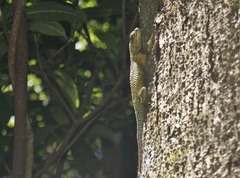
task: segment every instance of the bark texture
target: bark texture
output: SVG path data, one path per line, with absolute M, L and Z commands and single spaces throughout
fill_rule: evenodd
M 8 50 L 8 57 L 9 71 L 14 93 L 14 114 L 15 118 L 14 135 L 14 147 L 13 154 L 12 173 L 11 178 L 27 178 L 27 172 L 31 172 L 30 168 L 32 167 L 27 165 L 29 163 L 26 158 L 27 156 L 27 118 L 28 120 L 27 113 L 27 60 L 28 56 L 27 41 L 26 22 L 25 11 L 25 0 L 13 0 L 13 20 Z
M 182 0 L 174 1 L 166 0 L 161 11 L 156 19 L 156 39 L 157 49 L 154 51 L 156 70 L 153 83 L 149 88 L 150 93 L 152 93 L 150 111 L 144 128 L 142 177 L 147 178 L 170 178 L 174 177 L 179 178 L 183 177 L 200 178 L 235 178 L 240 177 L 240 103 L 240 19 L 239 11 L 240 7 L 239 0 Z

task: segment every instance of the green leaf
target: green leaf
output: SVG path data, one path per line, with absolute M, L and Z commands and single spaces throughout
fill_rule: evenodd
M 34 32 L 38 32 L 44 34 L 44 35 L 55 36 L 60 36 L 65 38 L 66 40 L 67 38 L 66 33 L 64 28 L 62 27 L 60 23 L 53 21 L 35 21 L 30 24 L 30 30 Z
M 79 107 L 79 103 L 78 90 L 76 85 L 71 77 L 65 72 L 61 70 L 55 70 L 54 73 L 55 73 L 57 77 L 56 76 L 56 81 L 60 88 L 65 98 L 70 105 L 72 107 L 73 111 L 77 108 Z
M 97 37 L 103 42 L 107 45 L 107 47 L 115 52 L 119 50 L 118 45 L 118 41 L 115 36 L 110 33 L 96 33 Z
M 5 54 L 6 54 L 8 50 L 8 46 L 5 36 L 4 38 L 4 34 L 0 34 L 0 57 L 1 57 Z
M 13 105 L 12 104 L 11 98 L 6 95 L 2 93 L 0 93 L 0 128 L 1 128 L 5 127 L 8 122 L 10 118 L 13 113 L 12 112 Z
M 54 2 L 42 2 L 33 5 L 27 8 L 27 17 L 31 19 L 41 20 L 60 21 L 66 21 L 71 23 L 74 22 L 85 22 L 86 20 L 86 16 L 84 12 L 82 10 L 78 9 L 74 9 L 70 6 L 69 5 L 65 5 Z

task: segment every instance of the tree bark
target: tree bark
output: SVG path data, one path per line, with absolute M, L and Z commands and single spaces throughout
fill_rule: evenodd
M 25 0 L 13 0 L 13 22 L 11 30 L 11 34 L 9 44 L 9 51 L 8 55 L 9 71 L 12 83 L 14 95 L 14 114 L 15 118 L 14 135 L 14 149 L 13 154 L 12 177 L 15 178 L 25 178 L 27 173 L 26 174 L 27 140 L 27 37 L 26 30 L 25 7 Z
M 239 140 L 240 126 L 239 122 L 240 112 L 240 37 L 240 17 L 239 13 L 240 7 L 239 0 L 211 0 L 175 1 L 165 0 L 158 14 L 155 19 L 155 44 L 152 50 L 152 59 L 156 69 L 155 71 L 147 71 L 153 74 L 153 82 L 149 84 L 148 90 L 151 98 L 148 116 L 143 131 L 143 148 L 142 171 L 141 177 L 159 178 L 161 177 L 168 178 L 177 177 L 226 178 L 239 177 L 240 173 L 240 151 Z

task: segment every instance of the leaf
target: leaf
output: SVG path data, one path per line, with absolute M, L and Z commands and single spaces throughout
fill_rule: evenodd
M 6 55 L 6 53 L 8 50 L 8 45 L 6 39 L 3 34 L 0 34 L 0 57 L 2 57 L 5 53 Z
M 60 21 L 66 21 L 71 23 L 74 22 L 85 22 L 86 20 L 86 16 L 84 12 L 82 10 L 78 9 L 74 10 L 73 8 L 68 5 L 65 5 L 54 2 L 42 2 L 33 5 L 27 8 L 27 17 L 31 19 L 41 20 Z
M 13 105 L 12 104 L 11 98 L 6 95 L 2 93 L 0 93 L 0 126 L 1 128 L 5 127 L 8 122 L 10 118 L 13 113 L 12 112 Z
M 78 106 L 79 108 L 79 103 L 78 90 L 76 85 L 70 76 L 65 72 L 61 70 L 55 70 L 54 72 L 56 75 L 56 81 L 60 88 L 65 98 L 72 108 L 74 111 Z
M 115 52 L 119 50 L 118 47 L 118 41 L 115 36 L 110 33 L 96 33 L 97 37 L 103 42 L 107 45 L 107 47 Z
M 60 36 L 65 38 L 66 40 L 67 38 L 66 33 L 64 28 L 63 28 L 59 22 L 51 21 L 35 21 L 30 24 L 30 29 L 31 31 L 41 33 L 45 35 L 54 36 Z

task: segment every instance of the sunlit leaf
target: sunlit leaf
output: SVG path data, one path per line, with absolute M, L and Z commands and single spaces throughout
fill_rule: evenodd
M 96 33 L 97 37 L 103 42 L 107 45 L 107 47 L 115 52 L 118 50 L 118 42 L 115 36 L 109 33 Z
M 79 9 L 74 9 L 70 6 L 69 5 L 65 5 L 54 2 L 42 2 L 33 5 L 27 8 L 27 17 L 33 19 L 42 20 L 59 21 L 78 22 L 85 22 L 86 20 L 86 16 L 84 12 Z
M 30 30 L 32 31 L 41 33 L 45 35 L 54 36 L 60 36 L 65 38 L 66 40 L 67 38 L 66 33 L 64 29 L 61 25 L 61 24 L 55 21 L 35 21 L 30 24 Z
M 53 72 L 56 74 L 56 81 L 59 86 L 59 87 L 64 95 L 65 98 L 72 107 L 72 109 L 79 107 L 79 103 L 78 90 L 76 85 L 73 80 L 67 73 L 62 70 L 57 70 Z

